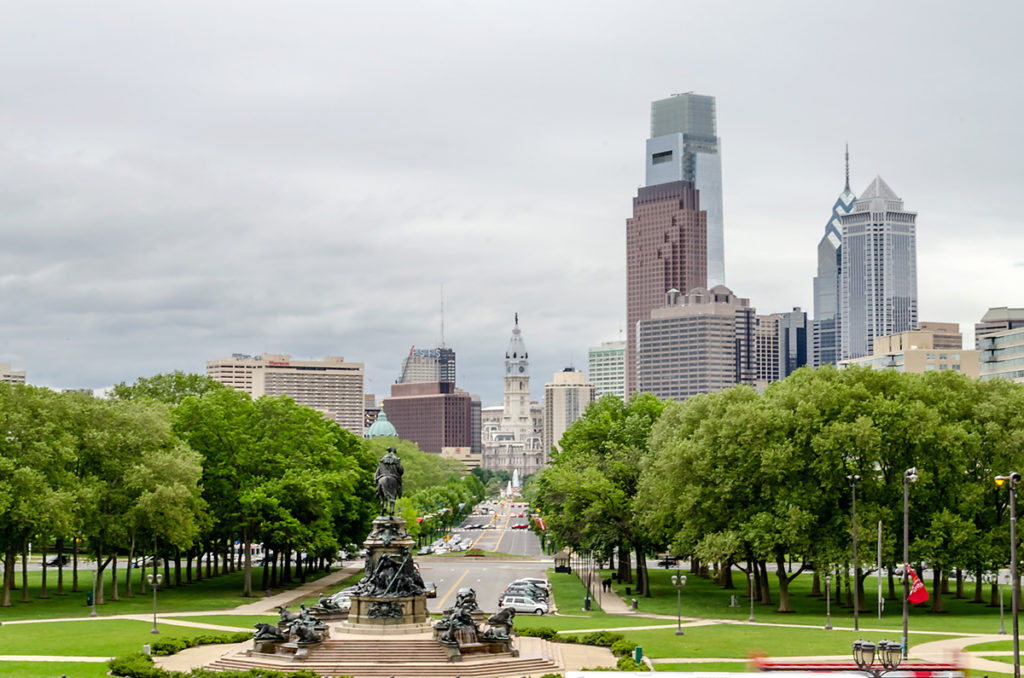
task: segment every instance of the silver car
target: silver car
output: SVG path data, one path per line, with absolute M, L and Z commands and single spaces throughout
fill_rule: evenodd
M 509 607 L 516 610 L 517 613 L 530 613 L 538 615 L 542 615 L 548 612 L 548 604 L 543 601 L 539 601 L 523 596 L 516 596 L 506 596 L 503 600 L 499 602 L 499 606 L 504 608 Z

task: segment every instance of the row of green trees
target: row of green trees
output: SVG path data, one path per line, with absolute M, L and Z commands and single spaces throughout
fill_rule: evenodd
M 1024 387 L 1001 380 L 979 381 L 949 371 L 914 376 L 892 371 L 803 369 L 760 393 L 746 386 L 666 404 L 642 394 L 625 403 L 607 395 L 593 405 L 562 439 L 562 450 L 536 482 L 532 493 L 551 530 L 562 543 L 608 555 L 617 547 L 621 577 L 630 577 L 629 551 L 637 556 L 638 589 L 649 594 L 642 556 L 664 548 L 714 567 L 723 585 L 730 586 L 733 567 L 751 575 L 757 598 L 771 604 L 768 563 L 775 563 L 780 612 L 791 611 L 788 584 L 807 567 L 813 568 L 815 594 L 820 572 L 843 576 L 851 569 L 851 476 L 857 476 L 857 534 L 864 547 L 854 583 L 861 588 L 871 569 L 878 522 L 883 526 L 883 565 L 889 570 L 889 596 L 896 597 L 892 568 L 902 562 L 903 478 L 905 470 L 916 466 L 919 481 L 910 487 L 910 561 L 926 563 L 933 572 L 932 610 L 941 611 L 948 578 L 955 575 L 958 595 L 964 595 L 964 572 L 974 576 L 974 600 L 982 601 L 984 576 L 995 572 L 1009 559 L 1008 493 L 995 487 L 993 476 L 1024 467 Z
M 260 588 L 272 587 L 294 575 L 304 578 L 310 563 L 328 566 L 342 546 L 363 540 L 377 509 L 372 475 L 387 444 L 357 438 L 317 412 L 284 397 L 254 399 L 202 376 L 173 373 L 118 385 L 106 400 L 78 393 L 59 394 L 44 388 L 0 384 L 0 545 L 4 566 L 1 605 L 9 605 L 20 554 L 23 600 L 28 596 L 26 557 L 30 543 L 45 554 L 48 545 L 75 556 L 74 591 L 77 587 L 77 555 L 81 549 L 94 558 L 100 577 L 111 567 L 111 599 L 119 599 L 118 554 L 127 554 L 130 561 L 143 554 L 163 557 L 168 583 L 189 583 L 204 576 L 200 558 L 206 557 L 206 576 L 243 568 L 243 595 L 253 595 L 252 546 L 261 543 L 267 555 Z M 480 482 L 459 480 L 460 464 L 420 452 L 413 444 L 401 444 L 409 507 L 432 507 L 442 498 L 457 507 L 483 494 Z M 125 576 L 126 594 L 132 596 L 132 580 Z M 97 604 L 105 600 L 102 586 L 97 592 Z M 40 595 L 46 596 L 46 569 Z

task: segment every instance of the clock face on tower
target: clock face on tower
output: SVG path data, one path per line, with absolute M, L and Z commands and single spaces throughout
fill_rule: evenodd
M 525 367 L 523 366 L 519 366 L 519 372 L 522 373 L 525 371 Z

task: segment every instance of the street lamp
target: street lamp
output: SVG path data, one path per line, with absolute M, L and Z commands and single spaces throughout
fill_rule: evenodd
M 856 664 L 860 669 L 871 674 L 874 678 L 878 678 L 883 674 L 897 668 L 903 659 L 901 644 L 894 641 L 883 640 L 876 644 L 868 641 L 858 640 L 853 643 L 853 657 Z M 873 667 L 877 655 L 882 668 Z
M 832 628 L 830 617 L 830 574 L 826 574 L 825 578 L 826 592 L 826 624 L 824 627 L 825 630 L 832 630 Z
M 754 565 L 752 562 L 748 564 L 748 585 L 750 604 L 750 614 L 748 620 L 751 622 L 755 621 L 754 610 L 754 600 L 753 579 Z
M 681 628 L 681 589 L 686 583 L 687 578 L 677 570 L 677 574 L 671 576 L 671 581 L 677 592 L 677 628 L 675 635 L 680 636 L 685 634 Z
M 1013 637 L 1014 678 L 1020 678 L 1019 634 L 1018 619 L 1018 600 L 1020 593 L 1020 584 L 1017 571 L 1016 544 L 1016 524 L 1015 501 L 1017 486 L 1021 478 L 1020 473 L 1012 472 L 1005 476 L 998 476 L 994 479 L 998 488 L 1007 485 L 1009 490 L 1011 574 L 1012 581 L 1011 596 L 1011 602 Z
M 153 627 L 150 634 L 159 634 L 159 631 L 157 627 L 157 588 L 161 585 L 163 578 L 163 574 L 154 574 L 147 574 L 147 579 L 153 591 Z
M 859 580 L 858 573 L 857 540 L 856 501 L 856 484 L 860 479 L 860 475 L 847 475 L 846 478 L 850 483 L 852 491 L 852 539 L 853 561 L 853 572 L 854 614 L 855 630 L 859 630 Z
M 904 557 L 903 578 L 902 625 L 902 659 L 908 659 L 908 609 L 909 587 L 909 537 L 908 516 L 909 484 L 918 481 L 916 467 L 911 467 L 905 471 L 903 480 L 904 490 L 903 515 L 903 553 Z

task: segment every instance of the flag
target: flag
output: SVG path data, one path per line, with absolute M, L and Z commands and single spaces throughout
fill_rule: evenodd
M 911 583 L 910 592 L 908 597 L 908 601 L 913 604 L 918 604 L 929 600 L 929 595 L 923 583 L 911 567 L 907 564 L 904 564 L 911 578 Z

